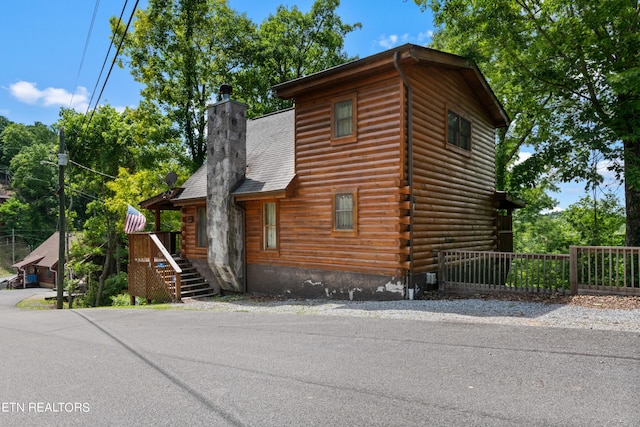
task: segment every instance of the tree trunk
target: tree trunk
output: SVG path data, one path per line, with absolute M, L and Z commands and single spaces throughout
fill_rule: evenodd
M 98 290 L 96 296 L 96 301 L 95 305 L 100 306 L 102 294 L 104 288 L 104 284 L 106 279 L 109 275 L 112 270 L 111 267 L 114 256 L 116 234 L 113 230 L 109 230 L 109 224 L 107 224 L 107 239 L 108 239 L 102 273 L 99 277 L 99 281 Z
M 625 162 L 624 167 L 625 192 L 626 206 L 626 245 L 631 246 L 640 247 L 640 141 L 631 140 L 633 141 L 624 141 L 624 158 Z

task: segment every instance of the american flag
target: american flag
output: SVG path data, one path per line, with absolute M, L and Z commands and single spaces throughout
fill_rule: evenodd
M 127 234 L 142 230 L 145 226 L 146 222 L 146 217 L 130 205 L 129 204 L 125 220 L 125 225 L 124 230 Z

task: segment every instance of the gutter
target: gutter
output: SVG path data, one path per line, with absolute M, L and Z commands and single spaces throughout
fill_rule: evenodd
M 410 231 L 409 250 L 410 266 L 405 287 L 407 291 L 405 295 L 409 295 L 409 289 L 414 289 L 412 284 L 413 278 L 413 259 L 414 209 L 415 202 L 413 192 L 413 144 L 412 137 L 413 125 L 412 88 L 406 76 L 399 63 L 399 51 L 394 52 L 394 65 L 400 76 L 407 91 L 407 137 L 408 173 L 409 189 L 410 211 Z M 413 48 L 411 48 L 410 55 L 412 58 L 414 55 Z

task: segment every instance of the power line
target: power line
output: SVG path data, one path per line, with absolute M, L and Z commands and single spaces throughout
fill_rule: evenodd
M 68 159 L 69 163 L 71 163 L 75 165 L 85 169 L 91 172 L 107 177 L 112 179 L 116 179 L 117 177 L 92 169 L 86 166 L 80 164 L 70 159 Z
M 102 77 L 105 67 L 110 55 L 111 49 L 113 46 L 113 37 L 110 41 L 109 47 L 106 54 L 97 80 L 91 93 L 91 96 L 85 112 L 85 119 L 91 107 L 92 102 L 98 86 Z M 118 20 L 118 28 L 122 20 L 122 18 L 126 9 L 127 3 L 128 5 L 128 0 L 125 0 L 125 2 Z M 81 127 L 81 129 L 84 125 L 84 118 Z
M 92 17 L 90 25 L 86 39 L 82 55 L 78 71 L 74 85 L 74 89 L 72 93 L 69 105 L 69 109 L 73 105 L 73 101 L 75 94 L 75 88 L 77 88 L 78 83 L 81 72 L 86 55 L 87 50 L 90 40 L 94 25 L 99 5 L 100 0 L 96 0 Z
M 124 32 L 112 61 L 109 71 L 105 79 L 99 95 L 97 100 L 86 127 L 88 127 L 97 108 L 100 99 L 103 93 L 109 78 L 117 59 L 123 44 L 129 28 L 132 21 L 139 2 L 139 0 L 137 0 L 132 10 Z M 125 8 L 127 3 L 125 2 Z

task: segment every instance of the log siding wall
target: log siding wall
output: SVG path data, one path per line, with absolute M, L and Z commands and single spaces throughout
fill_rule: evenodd
M 435 271 L 437 267 L 434 251 L 446 249 L 493 250 L 496 246 L 496 212 L 493 199 L 495 184 L 495 164 L 494 127 L 490 118 L 460 74 L 424 65 L 409 67 L 407 72 L 413 92 L 413 170 L 414 178 L 413 193 L 415 202 L 413 243 L 414 263 L 414 273 Z M 447 144 L 447 110 L 454 111 L 472 122 L 472 146 L 470 152 Z
M 297 185 L 294 197 L 278 200 L 279 251 L 264 251 L 261 244 L 262 222 L 261 202 L 246 202 L 247 263 L 314 269 L 324 269 L 404 277 L 410 268 L 410 208 L 406 158 L 406 96 L 401 79 L 394 70 L 324 93 L 296 99 L 296 161 Z M 413 196 L 415 200 L 413 226 L 413 271 L 417 274 L 438 269 L 434 251 L 445 249 L 494 250 L 496 246 L 496 213 L 493 197 L 495 185 L 494 162 L 494 125 L 460 73 L 418 64 L 405 67 L 413 92 Z M 348 144 L 331 145 L 331 100 L 357 92 L 357 142 Z M 356 236 L 339 236 L 332 232 L 331 192 L 343 189 L 348 192 L 357 189 L 358 205 L 358 231 Z M 446 143 L 447 115 L 449 108 L 472 122 L 472 149 L 468 152 Z
M 181 229 L 181 245 L 183 256 L 193 260 L 207 260 L 207 247 L 197 247 L 197 240 L 198 208 L 206 206 L 204 200 L 199 200 L 191 204 L 186 204 L 181 207 L 182 224 Z M 192 218 L 189 220 L 186 218 Z
M 296 100 L 296 163 L 297 183 L 294 197 L 278 200 L 279 251 L 263 251 L 260 242 L 262 226 L 261 202 L 246 202 L 247 252 L 247 264 L 261 264 L 310 269 L 323 269 L 400 277 L 404 275 L 408 253 L 406 245 L 408 239 L 407 224 L 401 224 L 399 218 L 406 215 L 407 199 L 406 183 L 401 178 L 404 173 L 404 132 L 401 125 L 403 118 L 402 86 L 397 73 L 387 73 L 319 94 L 313 94 Z M 354 143 L 331 144 L 331 100 L 357 93 L 357 139 Z M 332 231 L 332 193 L 343 190 L 356 191 L 358 210 L 356 235 L 341 235 Z

